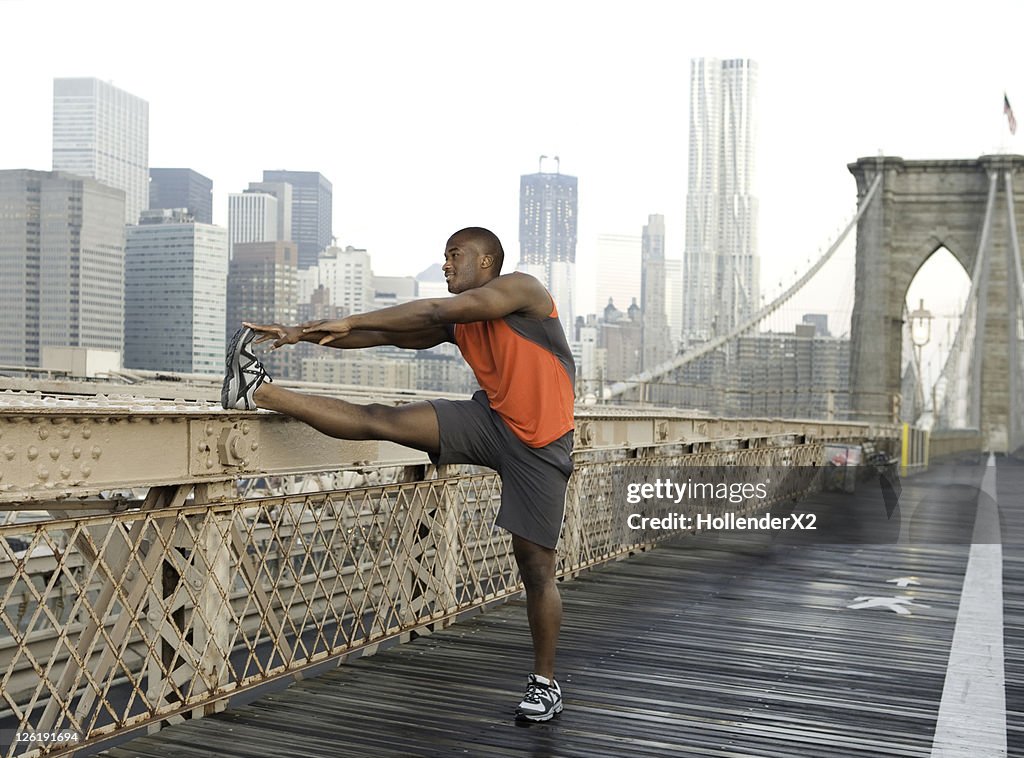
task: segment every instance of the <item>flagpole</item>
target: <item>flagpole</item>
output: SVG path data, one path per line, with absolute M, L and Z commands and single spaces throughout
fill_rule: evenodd
M 1010 134 L 1011 138 L 1015 135 L 1017 125 L 1015 116 L 1006 92 L 1004 89 L 1004 105 L 1003 110 L 1006 121 L 1006 127 Z M 1000 154 L 1008 154 L 1010 150 L 1007 142 L 1006 133 L 1002 132 L 1003 137 L 1000 141 Z

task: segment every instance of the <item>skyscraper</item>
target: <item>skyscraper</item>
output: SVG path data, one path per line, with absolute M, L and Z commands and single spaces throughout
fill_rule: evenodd
M 666 259 L 665 263 L 666 271 L 666 283 L 665 288 L 666 310 L 670 331 L 670 343 L 674 352 L 682 337 L 683 311 L 682 299 L 683 295 L 682 276 L 682 259 Z
M 282 323 L 289 324 L 297 322 L 297 252 L 295 244 L 289 241 L 235 243 L 228 273 L 226 337 L 234 332 L 244 321 L 260 323 Z M 261 359 L 274 377 L 295 378 L 299 361 L 293 360 L 292 351 L 280 350 L 266 353 Z
M 168 209 L 185 208 L 197 223 L 213 224 L 212 180 L 191 169 L 185 168 L 150 168 L 149 201 L 148 209 Z
M 641 289 L 642 329 L 642 351 L 641 364 L 642 370 L 647 371 L 666 361 L 673 354 L 666 310 L 665 222 L 662 214 L 649 215 L 648 224 L 643 227 L 642 244 Z
M 293 187 L 286 182 L 250 182 L 247 192 L 261 192 L 272 195 L 277 199 L 277 233 L 276 240 L 281 241 L 292 241 L 292 227 Z
M 312 171 L 264 170 L 262 182 L 287 183 L 292 186 L 292 219 L 291 239 L 297 243 L 300 269 L 307 268 L 316 264 L 319 254 L 332 245 L 332 183 L 318 172 Z
M 759 300 L 759 259 L 757 251 L 757 201 L 753 195 L 757 65 L 751 60 L 698 59 L 691 61 L 690 96 L 690 137 L 684 266 L 684 331 L 687 338 L 700 340 L 727 333 L 756 311 Z
M 122 347 L 124 312 L 124 193 L 90 179 L 61 173 L 24 170 L 0 170 L 0 365 L 39 366 L 43 347 L 82 347 L 121 351 Z
M 279 201 L 273 194 L 264 191 L 248 189 L 244 193 L 229 193 L 228 224 L 229 258 L 233 256 L 233 246 L 238 243 L 267 242 L 281 239 L 279 232 Z
M 52 156 L 53 170 L 91 178 L 125 193 L 125 224 L 137 224 L 142 211 L 148 207 L 149 196 L 148 147 L 148 102 L 95 78 L 56 78 L 53 90 L 53 133 Z
M 552 293 L 566 334 L 571 335 L 575 321 L 574 294 L 578 209 L 578 177 L 561 174 L 558 168 L 559 162 L 556 156 L 556 173 L 542 172 L 521 176 L 520 193 L 520 270 L 535 276 L 547 286 Z
M 161 371 L 215 374 L 222 371 L 225 345 L 225 315 L 228 260 L 226 231 L 221 227 L 193 222 L 187 216 L 171 210 L 154 210 L 143 213 L 139 226 L 128 226 L 125 259 L 125 367 Z

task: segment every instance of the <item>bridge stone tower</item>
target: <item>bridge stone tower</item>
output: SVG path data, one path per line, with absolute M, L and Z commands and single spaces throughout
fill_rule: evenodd
M 980 373 L 980 429 L 987 449 L 1006 452 L 1020 421 L 1011 417 L 1011 409 L 1021 412 L 1010 400 L 1019 379 L 1011 368 L 1015 363 L 1017 340 L 1010 337 L 1011 326 L 1016 329 L 1016 275 L 1010 255 L 1013 233 L 1010 221 L 1012 211 L 1017 230 L 1024 232 L 1024 214 L 1019 203 L 1012 210 L 1007 197 L 1008 181 L 1024 195 L 1024 155 L 993 155 L 971 160 L 906 161 L 897 157 L 863 158 L 848 166 L 857 181 L 858 201 L 862 201 L 879 172 L 883 175 L 878 191 L 857 225 L 855 300 L 852 322 L 851 367 L 851 406 L 859 420 L 890 421 L 900 389 L 903 304 L 911 281 L 923 263 L 940 247 L 946 247 L 971 275 L 981 247 L 992 177 L 997 179 L 982 267 L 980 300 L 985 318 L 979 318 L 979 339 L 983 339 Z

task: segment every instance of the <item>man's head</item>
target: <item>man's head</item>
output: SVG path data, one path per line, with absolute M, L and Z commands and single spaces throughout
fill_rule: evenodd
M 457 294 L 483 285 L 500 275 L 504 254 L 502 246 L 497 236 L 489 230 L 479 227 L 470 227 L 461 230 L 452 235 L 447 242 L 445 249 L 445 263 L 443 268 L 450 293 Z

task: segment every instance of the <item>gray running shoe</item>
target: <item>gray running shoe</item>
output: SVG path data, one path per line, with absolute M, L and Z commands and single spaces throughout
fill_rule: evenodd
M 226 373 L 222 388 L 222 407 L 227 410 L 255 410 L 257 406 L 253 398 L 254 391 L 265 382 L 273 382 L 257 358 L 250 345 L 257 334 L 252 328 L 244 327 L 236 332 L 232 338 L 226 353 Z

